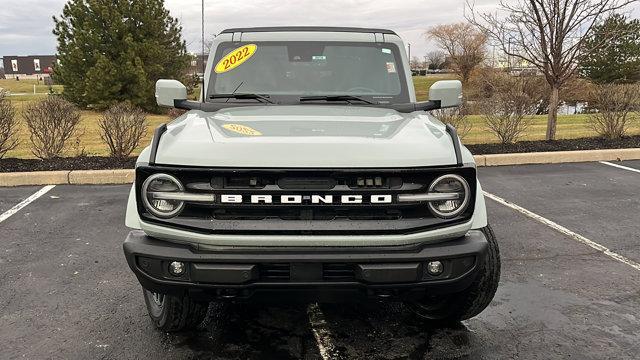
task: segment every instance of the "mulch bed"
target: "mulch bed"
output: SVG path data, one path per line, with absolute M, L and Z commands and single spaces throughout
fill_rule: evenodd
M 0 159 L 0 173 L 5 172 L 18 172 L 39 171 L 62 170 L 90 170 L 113 169 L 131 169 L 135 167 L 136 158 L 132 157 L 124 159 L 116 159 L 108 157 L 88 156 L 79 156 L 81 157 L 55 158 L 47 160 L 31 159 L 20 159 L 12 158 Z
M 467 145 L 467 147 L 474 155 L 534 152 L 569 151 L 582 150 L 610 149 L 631 148 L 640 148 L 640 136 L 629 136 L 616 140 L 611 140 L 599 138 L 589 138 L 567 139 L 551 141 L 524 141 L 513 144 L 487 144 Z
M 474 155 L 492 154 L 538 152 L 582 150 L 632 148 L 640 148 L 640 135 L 627 137 L 617 140 L 609 140 L 598 138 L 586 138 L 549 141 L 525 141 L 512 144 L 480 144 L 467 146 Z M 0 160 L 0 173 L 7 172 L 46 171 L 55 170 L 90 170 L 113 169 L 133 169 L 137 158 L 116 159 L 108 157 L 86 156 L 81 157 L 57 158 L 48 160 L 8 158 Z

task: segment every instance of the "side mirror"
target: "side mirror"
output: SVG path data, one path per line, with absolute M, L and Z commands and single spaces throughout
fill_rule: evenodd
M 161 79 L 156 82 L 156 86 L 155 95 L 158 106 L 169 107 L 174 107 L 176 100 L 187 100 L 187 90 L 185 86 L 180 81 L 174 80 Z
M 462 83 L 457 80 L 444 80 L 435 82 L 431 87 L 429 91 L 429 100 L 431 101 L 440 103 L 440 108 L 448 108 L 460 106 L 462 102 Z

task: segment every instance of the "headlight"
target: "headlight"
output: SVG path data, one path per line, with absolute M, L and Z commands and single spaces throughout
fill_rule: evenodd
M 461 176 L 452 174 L 448 174 L 440 177 L 433 181 L 429 188 L 429 194 L 444 193 L 450 194 L 454 193 L 458 193 L 458 198 L 454 200 L 448 200 L 430 201 L 428 204 L 430 210 L 435 216 L 446 219 L 456 217 L 465 211 L 469 203 L 470 193 L 470 189 L 466 180 Z
M 176 192 L 181 194 L 184 190 L 183 185 L 174 177 L 170 175 L 161 173 L 152 175 L 145 180 L 142 186 L 141 195 L 144 206 L 149 212 L 158 217 L 165 218 L 170 218 L 179 214 L 184 209 L 184 201 L 172 199 L 170 196 L 153 196 L 157 193 L 163 194 Z

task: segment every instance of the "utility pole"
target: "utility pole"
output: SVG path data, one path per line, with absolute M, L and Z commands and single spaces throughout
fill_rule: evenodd
M 410 62 L 411 60 L 411 45 L 412 44 L 408 43 L 408 56 Z

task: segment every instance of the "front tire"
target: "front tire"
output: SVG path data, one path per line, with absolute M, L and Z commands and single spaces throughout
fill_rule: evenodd
M 154 325 L 159 329 L 166 332 L 176 332 L 194 329 L 205 319 L 207 311 L 208 304 L 193 301 L 189 296 L 177 296 L 154 293 L 143 288 L 144 297 L 148 313 Z
M 497 289 L 500 277 L 500 256 L 498 244 L 491 228 L 488 226 L 482 229 L 488 242 L 488 249 L 479 274 L 472 284 L 462 292 L 444 296 L 426 296 L 422 299 L 407 304 L 410 309 L 419 317 L 435 324 L 447 324 L 471 318 L 477 315 L 481 312 L 489 305 L 493 298 Z

